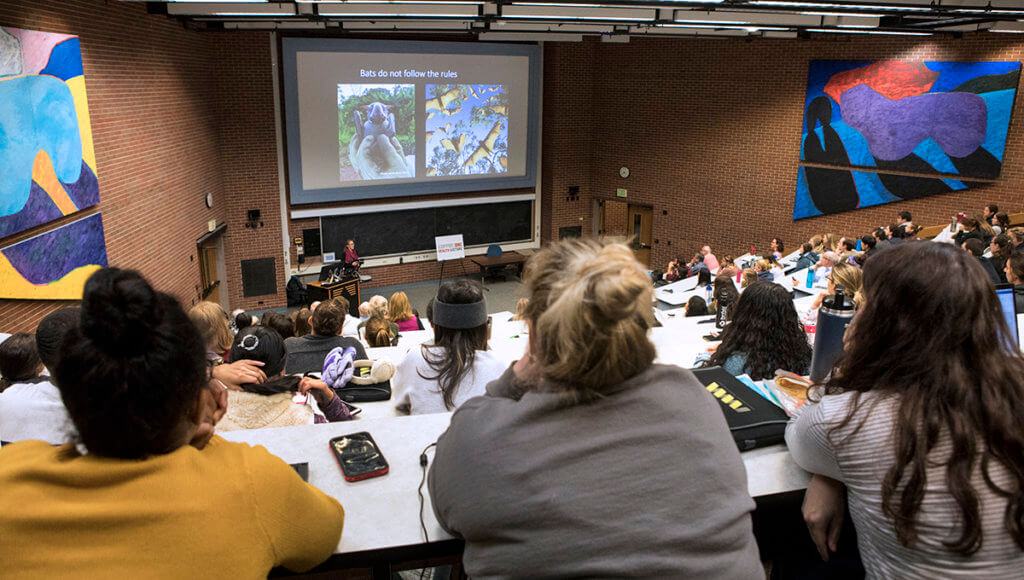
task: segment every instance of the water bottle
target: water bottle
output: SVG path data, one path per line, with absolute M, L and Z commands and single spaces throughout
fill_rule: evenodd
M 711 284 L 707 284 L 706 289 L 705 302 L 710 305 L 712 301 L 713 288 Z
M 813 267 L 808 269 L 806 280 L 806 288 L 811 289 L 813 285 L 815 277 L 815 271 Z
M 843 350 L 843 339 L 845 332 L 855 313 L 854 304 L 845 294 L 843 286 L 837 286 L 834 295 L 825 298 L 819 311 L 817 323 L 815 329 L 815 339 L 812 357 L 810 377 L 813 382 L 820 383 L 828 376 Z
M 856 242 L 856 251 L 862 251 L 862 241 L 859 237 Z

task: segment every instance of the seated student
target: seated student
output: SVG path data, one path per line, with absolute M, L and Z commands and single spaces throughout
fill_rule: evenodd
M 892 245 L 886 232 L 886 229 L 881 227 L 874 230 L 873 235 L 877 241 L 877 248 L 880 250 L 888 248 Z
M 1007 260 L 1004 269 L 1004 273 L 1007 279 L 1007 283 L 1014 284 L 1014 295 L 1017 312 L 1024 312 L 1024 251 L 1016 250 Z
M 433 342 L 411 350 L 398 366 L 391 383 L 397 394 L 396 409 L 412 414 L 439 413 L 453 410 L 470 398 L 484 394 L 484 387 L 503 373 L 508 365 L 495 357 L 486 349 L 491 329 L 482 287 L 474 281 L 458 280 L 442 284 L 432 305 Z
M 199 331 L 207 351 L 207 360 L 214 360 L 219 359 L 225 361 L 229 360 L 229 353 L 234 336 L 232 332 L 228 316 L 224 310 L 219 304 L 208 301 L 200 301 L 199 303 L 191 307 L 188 313 L 190 319 Z
M 764 259 L 769 263 L 769 271 L 772 276 L 772 280 L 776 280 L 781 281 L 784 277 L 784 270 L 778 260 L 774 255 L 771 254 L 764 256 Z
M 818 262 L 813 266 L 814 272 L 814 277 L 813 286 L 821 288 L 827 286 L 827 280 L 834 266 L 842 261 L 841 257 L 834 252 L 824 252 L 821 256 Z M 807 280 L 798 280 L 795 278 L 791 278 L 792 286 L 805 285 Z
M 294 330 L 293 335 L 295 337 L 301 337 L 311 333 L 312 329 L 311 323 L 312 311 L 307 308 L 302 308 L 294 313 L 293 326 Z
M 13 385 L 40 381 L 39 376 L 44 368 L 37 353 L 34 334 L 20 332 L 12 335 L 0 343 L 0 392 L 4 391 Z
M 862 283 L 862 270 L 856 266 L 844 262 L 834 265 L 828 278 L 827 289 L 818 295 L 812 306 L 810 314 L 816 316 L 817 310 L 821 308 L 824 298 L 835 295 L 837 287 L 843 287 L 845 295 L 853 301 L 856 308 L 860 308 L 863 302 L 861 291 Z
M 374 295 L 369 302 L 369 316 L 366 321 L 361 321 L 357 327 L 358 331 L 362 331 L 370 317 L 378 317 L 389 321 L 390 331 L 394 341 L 396 340 L 400 332 L 398 325 L 393 322 L 390 317 L 389 306 L 387 299 L 379 295 Z
M 889 243 L 890 245 L 894 246 L 902 243 L 905 236 L 905 229 L 900 225 L 896 224 L 892 224 L 885 227 L 885 232 L 888 237 Z
M 985 245 L 980 239 L 974 238 L 968 238 L 963 245 L 963 249 L 976 257 L 986 274 L 993 284 L 1000 284 L 1000 279 L 991 261 L 983 255 L 985 250 Z
M 1009 258 L 1013 253 L 1014 249 L 1011 238 L 1005 234 L 999 234 L 993 238 L 989 248 L 991 255 L 990 260 L 999 278 L 999 283 L 1008 283 L 1004 272 L 1006 263 Z
M 775 257 L 776 260 L 780 260 L 784 257 L 785 253 L 784 243 L 781 239 L 777 237 L 773 237 L 770 244 L 771 255 Z
M 285 370 L 289 374 L 304 374 L 310 372 L 321 372 L 325 357 L 335 347 L 352 347 L 357 350 L 356 360 L 366 359 L 366 353 L 362 344 L 356 338 L 340 336 L 345 317 L 345 313 L 336 301 L 330 300 L 320 304 L 312 316 L 312 334 L 285 339 L 287 354 Z
M 979 230 L 982 236 L 982 240 L 986 246 L 990 243 L 992 238 L 997 234 L 988 220 L 982 218 L 976 214 L 972 216 L 977 221 Z
M 822 250 L 817 253 L 822 254 L 828 252 L 836 252 L 838 245 L 838 239 L 835 233 L 827 233 L 823 235 Z
M 967 239 L 975 238 L 983 241 L 983 236 L 977 219 L 969 216 L 960 221 L 957 227 L 957 231 L 954 237 L 954 242 L 957 247 L 962 248 Z
M 524 316 L 525 310 L 529 302 L 529 298 L 520 298 L 517 302 L 516 310 L 510 321 L 520 321 L 525 320 Z
M 278 332 L 282 339 L 286 339 L 294 336 L 294 326 L 292 322 L 287 316 L 272 310 L 268 310 L 263 316 L 260 322 L 261 325 L 273 329 Z
M 842 237 L 840 241 L 840 245 L 838 251 L 841 257 L 844 261 L 856 253 L 856 241 L 850 238 Z
M 759 274 L 755 269 L 751 268 L 744 268 L 741 273 L 741 289 L 745 289 L 759 279 Z
M 449 429 L 440 437 L 429 475 L 429 491 L 440 526 L 466 541 L 463 562 L 471 577 L 764 578 L 749 515 L 754 506 L 748 494 L 743 463 L 715 401 L 689 371 L 676 366 L 653 364 L 655 349 L 647 335 L 652 316 L 652 286 L 628 246 L 579 238 L 553 243 L 533 256 L 527 266 L 529 346 L 524 357 L 488 386 L 486 395 L 468 400 L 453 414 Z
M 85 284 L 80 324 L 67 332 L 55 371 L 56 383 L 79 434 L 81 445 L 52 446 L 42 441 L 23 441 L 0 447 L 0 558 L 7 573 L 15 576 L 105 578 L 265 577 L 275 565 L 305 571 L 329 557 L 339 544 L 344 513 L 337 501 L 305 482 L 285 462 L 261 448 L 227 441 L 214 435 L 214 426 L 225 410 L 226 391 L 209 376 L 203 339 L 174 297 L 156 291 L 136 272 L 104 267 L 92 275 Z
M 983 214 L 981 218 L 993 225 L 992 223 L 996 215 L 999 211 L 998 204 L 987 204 L 983 209 Z
M 722 342 L 702 366 L 719 366 L 734 375 L 748 374 L 755 380 L 772 378 L 776 370 L 781 369 L 803 375 L 808 372 L 812 354 L 789 293 L 779 285 L 758 280 L 743 291 L 734 309 L 731 322 L 722 333 Z
M 681 270 L 681 261 L 678 257 L 668 263 L 665 276 L 665 280 L 669 282 L 675 282 L 685 277 L 689 274 L 688 270 Z
M 0 393 L 0 442 L 12 442 L 30 439 L 43 440 L 55 446 L 76 440 L 77 433 L 57 388 L 52 379 L 60 351 L 61 341 L 70 329 L 77 326 L 81 311 L 77 308 L 67 308 L 53 311 L 42 319 L 36 329 L 34 346 L 39 360 L 45 368 L 44 375 L 37 381 L 14 384 Z M 7 373 L 0 367 L 0 373 Z M 5 348 L 6 342 L 0 348 Z
M 906 225 L 912 222 L 912 214 L 908 211 L 900 211 L 897 215 L 895 224 L 900 230 L 904 229 Z
M 801 248 L 801 253 L 796 263 L 795 268 L 797 270 L 801 270 L 812 267 L 819 259 L 819 255 L 813 251 L 813 245 L 809 242 L 805 242 Z
M 245 311 L 245 310 L 240 309 L 233 312 L 233 317 L 232 321 L 235 333 L 249 327 L 257 323 L 256 318 Z
M 701 270 L 709 270 L 709 267 L 705 264 L 703 255 L 699 253 L 690 260 L 688 267 L 688 276 L 697 276 Z
M 392 294 L 389 304 L 389 314 L 392 320 L 398 327 L 399 331 L 411 331 L 422 330 L 423 328 L 418 318 L 418 314 L 413 310 L 405 292 L 399 291 Z
M 869 234 L 860 238 L 862 244 L 863 252 L 862 254 L 865 259 L 877 252 L 877 247 L 878 241 L 874 236 Z
M 731 278 L 735 278 L 739 272 L 739 270 L 735 263 L 734 258 L 730 255 L 726 255 L 721 259 L 718 271 L 716 275 L 719 276 L 725 276 Z
M 699 296 L 692 296 L 685 306 L 685 316 L 688 317 L 704 316 L 709 315 L 708 306 L 705 300 Z
M 766 259 L 762 258 L 755 262 L 754 269 L 759 280 L 771 282 L 774 280 L 775 276 L 771 271 L 771 263 Z
M 994 215 L 991 221 L 991 225 L 997 234 L 1007 234 L 1009 230 L 1009 217 L 1007 213 L 1003 212 L 999 212 Z
M 1016 227 L 1010 228 L 1009 233 L 1011 240 L 1014 244 L 1016 250 L 1024 250 L 1024 227 Z
M 713 302 L 709 309 L 716 314 L 716 321 L 720 321 L 723 326 L 731 320 L 732 314 L 732 310 L 739 298 L 739 293 L 734 285 L 732 277 L 723 274 L 716 277 L 714 281 Z
M 706 245 L 702 247 L 701 253 L 704 257 L 704 262 L 707 267 L 711 270 L 717 270 L 721 267 L 719 261 L 716 257 L 711 251 L 711 247 Z
M 393 345 L 393 341 L 396 337 L 392 335 L 389 321 L 383 318 L 376 316 L 372 316 L 367 322 L 365 328 L 365 337 L 367 345 L 372 348 L 383 347 L 389 347 Z
M 244 328 L 236 337 L 230 353 L 233 360 L 256 360 L 263 363 L 267 379 L 264 383 L 248 383 L 228 390 L 227 411 L 217 428 L 221 431 L 280 427 L 349 420 L 351 416 L 341 399 L 322 381 L 285 374 L 286 349 L 284 339 L 273 329 L 259 325 Z M 319 395 L 315 403 L 308 398 L 304 401 L 295 399 L 296 393 L 317 389 Z
M 1024 503 L 1024 477 L 1022 473 L 1024 365 L 1020 352 L 1003 341 L 1007 328 L 995 295 L 975 259 L 945 243 L 907 244 L 871 257 L 864 269 L 865 304 L 845 333 L 845 351 L 818 401 L 804 405 L 787 428 L 786 441 L 795 462 L 816 475 L 811 488 L 826 493 L 808 493 L 805 514 L 811 534 L 824 555 L 835 545 L 845 488 L 867 578 L 1019 578 L 1024 567 L 1024 537 L 1021 508 Z

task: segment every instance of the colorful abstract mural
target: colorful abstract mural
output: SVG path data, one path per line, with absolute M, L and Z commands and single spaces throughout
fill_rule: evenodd
M 0 27 L 0 239 L 33 228 L 98 204 L 99 190 L 80 45 L 76 36 Z M 0 268 L 0 287 L 4 298 L 80 298 L 84 276 L 77 283 L 77 292 L 72 289 L 83 267 L 106 262 L 101 218 L 97 215 L 67 225 L 8 248 Z M 42 250 L 65 252 L 71 247 L 59 243 L 45 244 L 39 241 L 47 237 L 64 240 L 77 237 L 94 244 L 62 255 L 46 255 Z M 37 248 L 25 255 L 12 248 Z M 54 273 L 73 263 L 58 276 Z M 102 262 L 96 252 L 102 252 Z
M 107 259 L 101 215 L 97 213 L 4 248 L 0 249 L 0 299 L 14 298 L 21 299 L 80 299 L 86 279 L 99 268 L 107 265 Z
M 97 204 L 100 199 L 79 40 L 73 36 L 0 27 L 0 171 L 0 237 L 4 237 Z
M 958 178 L 993 179 L 1000 174 L 1013 104 L 1021 70 L 1021 62 L 990 62 L 814 61 L 810 62 L 800 160 L 804 162 L 829 165 L 835 168 L 800 166 L 793 218 L 797 219 L 970 188 L 971 183 Z M 914 173 L 922 176 L 897 175 L 893 171 Z

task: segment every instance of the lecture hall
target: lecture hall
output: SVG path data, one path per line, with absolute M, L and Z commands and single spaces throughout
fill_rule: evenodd
M 1019 578 L 1024 565 L 1024 198 L 1024 105 L 1016 101 L 1024 55 L 1024 3 L 1007 0 L 3 0 L 0 7 L 0 576 L 13 578 L 264 577 L 377 579 L 550 578 L 853 579 Z

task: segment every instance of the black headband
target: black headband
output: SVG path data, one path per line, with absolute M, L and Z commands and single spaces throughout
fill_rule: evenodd
M 436 325 L 451 329 L 467 329 L 479 327 L 487 322 L 487 312 L 486 301 L 482 298 L 477 302 L 465 304 L 450 304 L 435 299 L 432 311 L 432 322 Z

